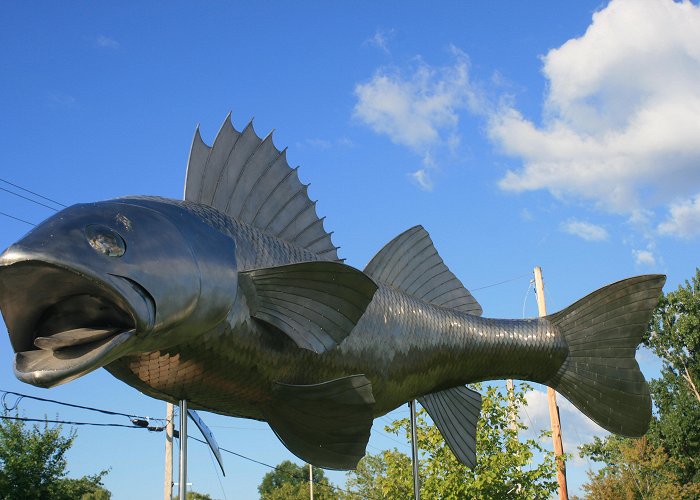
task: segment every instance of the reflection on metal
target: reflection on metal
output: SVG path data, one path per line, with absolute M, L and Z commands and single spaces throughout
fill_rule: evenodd
M 192 409 L 188 409 L 188 413 L 189 415 L 195 423 L 202 434 L 214 455 L 222 471 L 222 473 L 225 477 L 225 472 L 219 447 L 212 432 L 199 416 L 197 412 Z
M 186 499 L 187 481 L 187 420 L 188 408 L 187 401 L 183 399 L 179 403 L 179 419 L 180 423 L 179 436 L 180 445 L 179 456 L 179 486 L 178 490 L 180 499 Z
M 413 477 L 414 499 L 419 500 L 420 498 L 420 481 L 418 459 L 418 442 L 417 437 L 416 414 L 416 401 L 414 400 L 409 401 L 410 415 L 411 445 L 412 447 L 412 471 Z
M 427 232 L 418 225 L 389 242 L 362 271 L 340 263 L 332 241 L 298 177 L 269 137 L 260 140 L 250 125 L 238 133 L 227 119 L 210 149 L 196 133 L 188 166 L 185 201 L 148 197 L 133 197 L 71 206 L 43 222 L 0 256 L 0 305 L 15 353 L 15 376 L 24 381 L 44 388 L 63 383 L 103 366 L 116 377 L 148 395 L 171 402 L 187 400 L 192 408 L 268 422 L 286 446 L 302 459 L 317 466 L 340 469 L 354 468 L 365 451 L 372 420 L 417 397 L 442 402 L 429 410 L 454 451 L 468 464 L 471 424 L 456 416 L 463 408 L 477 408 L 476 400 L 457 388 L 478 380 L 519 378 L 551 385 L 605 429 L 633 437 L 645 433 L 651 416 L 648 388 L 633 356 L 664 282 L 663 275 L 639 276 L 607 286 L 558 313 L 537 319 L 507 320 L 480 318 L 481 307 L 440 258 Z M 615 335 L 605 335 L 613 324 Z

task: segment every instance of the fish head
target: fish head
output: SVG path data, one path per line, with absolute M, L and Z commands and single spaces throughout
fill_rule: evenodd
M 73 205 L 43 222 L 0 255 L 0 306 L 15 354 L 15 375 L 21 380 L 38 386 L 49 387 L 77 378 L 128 353 L 152 350 L 154 346 L 166 347 L 174 342 L 172 331 L 179 332 L 201 307 L 202 279 L 200 266 L 186 232 L 181 229 L 182 214 L 162 212 L 145 205 L 124 200 Z

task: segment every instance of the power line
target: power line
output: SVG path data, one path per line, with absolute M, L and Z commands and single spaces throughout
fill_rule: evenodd
M 135 415 L 92 407 L 67 403 L 60 401 L 28 395 L 11 391 L 0 390 L 4 395 L 0 398 L 0 402 L 5 410 L 12 410 L 16 409 L 20 401 L 25 398 L 45 402 L 116 416 L 124 416 L 132 419 L 132 425 L 113 423 L 84 422 L 49 419 L 39 419 L 24 417 L 14 417 L 6 415 L 0 415 L 0 419 L 31 422 L 64 424 L 68 425 L 106 427 L 114 427 L 136 429 L 146 429 L 150 431 L 160 432 L 164 430 L 164 426 L 151 426 L 147 424 L 146 420 L 166 421 L 163 419 L 152 419 L 149 417 L 139 417 Z M 254 459 L 233 451 L 220 447 L 219 450 L 278 471 L 284 473 L 281 469 L 261 461 Z M 357 494 L 330 484 L 321 483 L 317 481 L 313 483 L 323 487 L 328 487 L 352 495 L 361 496 Z M 7 404 L 6 399 L 7 395 L 13 395 L 19 397 L 11 409 Z M 208 444 L 206 442 L 188 434 L 188 438 L 204 444 Z M 305 480 L 305 477 L 298 477 Z
M 42 206 L 50 209 L 54 211 L 60 210 L 56 208 L 28 197 L 2 187 L 0 187 L 0 190 L 4 191 L 17 197 L 27 200 L 31 202 Z
M 298 479 L 306 480 L 306 475 L 302 476 L 286 472 L 277 467 L 230 450 L 220 447 L 219 448 L 220 450 L 246 460 L 269 468 Z M 313 479 L 314 485 L 331 488 L 354 496 L 362 497 L 358 494 L 331 484 L 322 483 Z M 197 438 L 188 434 L 187 437 L 200 443 L 207 445 L 209 444 L 205 441 Z
M 135 429 L 145 429 L 152 431 L 159 432 L 163 430 L 163 427 L 145 427 L 137 425 L 132 425 L 113 423 L 80 422 L 49 419 L 41 419 L 4 415 L 0 415 L 0 419 L 8 420 L 32 422 L 45 423 L 51 423 L 71 425 L 82 426 L 113 427 L 117 427 Z
M 493 287 L 514 281 L 515 281 L 524 277 L 529 276 L 533 273 L 530 272 L 529 273 L 523 274 L 509 279 L 488 285 L 470 289 L 471 292 L 475 291 Z
M 67 209 L 67 205 L 64 204 L 50 198 L 44 196 L 33 191 L 13 183 L 4 179 L 0 178 L 0 182 L 3 182 L 14 187 L 38 197 Z
M 165 419 L 159 419 L 135 415 L 126 413 L 107 410 L 87 406 L 68 403 L 56 400 L 38 397 L 0 389 L 0 391 L 3 395 L 0 400 L 4 409 L 9 410 L 16 408 L 20 400 L 24 398 L 45 402 L 56 404 L 69 407 L 87 410 L 114 416 L 122 416 L 133 420 L 148 421 L 154 420 L 157 421 L 165 421 Z M 19 398 L 12 409 L 7 407 L 6 400 L 7 395 L 13 395 Z
M 32 226 L 36 226 L 37 225 L 33 223 L 17 217 L 11 215 L 3 212 L 0 212 L 0 215 L 22 222 Z

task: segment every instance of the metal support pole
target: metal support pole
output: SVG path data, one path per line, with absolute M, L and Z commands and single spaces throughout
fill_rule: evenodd
M 187 480 L 187 414 L 187 400 L 181 400 L 179 405 L 180 413 L 180 428 L 179 433 L 180 445 L 179 478 L 179 500 L 186 500 Z
M 165 459 L 164 497 L 164 500 L 171 500 L 173 483 L 172 477 L 173 455 L 173 436 L 174 424 L 173 420 L 174 414 L 174 407 L 172 403 L 167 403 L 166 412 L 166 430 Z
M 420 500 L 420 483 L 418 465 L 418 448 L 417 439 L 416 416 L 416 404 L 415 400 L 411 400 L 409 404 L 410 412 L 411 437 L 412 445 L 412 462 L 413 468 L 414 490 L 414 500 Z
M 313 495 L 313 469 L 311 464 L 309 464 L 309 484 L 310 500 L 313 500 L 314 496 Z

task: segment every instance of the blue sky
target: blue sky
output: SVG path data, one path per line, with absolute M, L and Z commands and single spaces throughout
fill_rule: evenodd
M 301 166 L 300 178 L 311 183 L 310 193 L 348 264 L 362 268 L 387 241 L 414 224 L 425 225 L 446 263 L 480 301 L 488 317 L 536 316 L 534 296 L 527 294 L 531 269 L 538 264 L 544 270 L 549 311 L 555 311 L 604 284 L 639 273 L 667 273 L 667 292 L 694 273 L 700 230 L 700 11 L 694 3 L 625 1 L 609 2 L 479 2 L 259 2 L 47 3 L 8 1 L 0 3 L 0 107 L 2 118 L 0 177 L 66 204 L 142 193 L 181 198 L 188 151 L 196 124 L 209 144 L 229 110 L 239 130 L 252 118 L 259 136 L 275 129 L 275 145 L 288 148 L 289 163 Z M 69 459 L 74 475 L 112 466 L 105 482 L 116 499 L 156 497 L 162 493 L 163 435 L 125 429 L 82 428 Z M 12 373 L 12 351 L 4 331 L 0 339 L 0 388 L 162 418 L 165 407 L 100 371 L 47 392 L 17 382 Z M 292 457 L 263 423 L 203 414 L 222 446 L 271 465 Z M 225 454 L 228 474 L 221 484 L 228 498 L 254 498 L 265 467 Z M 225 498 L 205 448 L 192 442 L 190 476 L 196 490 Z M 563 430 L 568 451 L 600 430 L 562 402 Z M 0 190 L 0 211 L 37 224 L 53 212 Z M 23 400 L 19 407 L 28 415 L 102 421 L 106 418 Z M 31 226 L 0 215 L 0 247 L 19 239 Z M 381 433 L 386 419 L 377 419 L 368 451 L 405 446 Z M 528 419 L 538 426 L 547 422 L 540 392 L 531 393 Z M 575 459 L 567 468 L 574 493 L 584 479 L 588 464 Z M 648 377 L 658 372 L 658 363 L 646 352 L 637 355 Z M 342 473 L 331 477 L 342 485 Z

